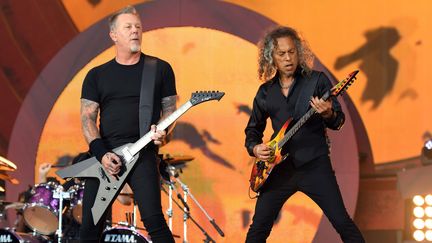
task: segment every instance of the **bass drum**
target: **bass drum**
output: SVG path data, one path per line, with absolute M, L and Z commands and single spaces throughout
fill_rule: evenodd
M 147 243 L 152 242 L 147 240 L 144 236 L 137 231 L 131 228 L 127 227 L 114 227 L 103 232 L 101 239 L 101 242 L 111 243 L 114 242 L 126 242 L 143 243 Z
M 20 233 L 5 229 L 0 229 L 0 242 L 22 243 L 45 243 L 49 242 L 47 239 L 41 236 L 35 236 L 30 234 Z
M 57 183 L 53 182 L 48 182 L 35 185 L 31 192 L 31 197 L 28 203 L 24 206 L 23 213 L 24 221 L 30 228 L 38 233 L 45 235 L 49 235 L 54 234 L 58 227 L 58 215 L 59 199 L 54 197 L 55 190 L 60 190 L 62 186 Z

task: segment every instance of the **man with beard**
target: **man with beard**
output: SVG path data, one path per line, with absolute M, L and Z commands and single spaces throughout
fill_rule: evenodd
M 129 6 L 113 14 L 109 20 L 110 32 L 109 34 L 115 45 L 116 54 L 114 59 L 89 71 L 83 83 L 81 101 L 81 117 L 83 133 L 93 155 L 98 159 L 113 178 L 120 172 L 122 160 L 111 150 L 127 143 L 136 142 L 140 136 L 140 122 L 139 116 L 140 94 L 144 63 L 146 58 L 156 59 L 156 69 L 154 90 L 147 93 L 153 93 L 151 124 L 155 124 L 162 118 L 172 113 L 176 108 L 176 90 L 174 73 L 170 65 L 166 62 L 160 59 L 146 55 L 141 52 L 142 24 L 135 8 Z M 166 131 L 157 130 L 156 125 L 151 125 L 151 129 L 154 133 L 153 142 L 140 151 L 139 158 L 126 180 L 132 189 L 140 211 L 141 219 L 153 242 L 168 243 L 174 241 L 163 215 L 161 206 L 160 181 L 157 166 L 157 156 L 158 146 L 163 143 L 167 133 L 171 132 L 172 126 Z M 98 187 L 98 182 L 94 179 L 87 179 L 85 187 L 83 202 L 83 218 L 80 232 L 81 242 L 98 242 L 105 222 L 104 217 L 98 222 L 93 222 L 91 211 Z M 97 125 L 97 119 L 99 113 L 100 119 L 99 129 Z

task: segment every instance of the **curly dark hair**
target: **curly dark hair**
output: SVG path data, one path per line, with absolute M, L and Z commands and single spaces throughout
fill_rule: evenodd
M 289 37 L 293 39 L 297 49 L 299 57 L 299 64 L 302 69 L 302 71 L 308 74 L 311 72 L 311 68 L 314 57 L 307 44 L 306 41 L 301 38 L 296 30 L 292 28 L 283 26 L 276 26 L 268 31 L 258 44 L 259 48 L 258 66 L 258 75 L 259 79 L 263 81 L 267 81 L 271 79 L 276 73 L 276 68 L 274 63 L 272 54 L 274 50 L 277 46 L 277 39 L 283 37 Z

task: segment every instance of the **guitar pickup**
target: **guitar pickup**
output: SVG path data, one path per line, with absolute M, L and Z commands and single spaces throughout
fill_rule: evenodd
M 259 171 L 262 171 L 268 168 L 268 165 L 267 167 L 265 162 L 260 160 L 260 161 L 257 162 L 257 167 Z
M 128 163 L 133 160 L 133 154 L 130 152 L 129 147 L 125 146 L 127 147 L 124 147 L 121 151 L 123 158 L 126 163 Z

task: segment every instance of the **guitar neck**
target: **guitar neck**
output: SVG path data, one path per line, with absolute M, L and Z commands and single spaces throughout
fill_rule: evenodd
M 317 112 L 312 108 L 310 108 L 306 113 L 306 114 L 301 117 L 292 128 L 289 129 L 284 136 L 278 143 L 278 147 L 281 148 L 285 145 L 285 144 L 300 128 L 302 126 L 309 120 L 311 116 L 315 114 Z M 330 92 L 328 90 L 321 98 L 326 101 L 330 96 Z
M 183 114 L 193 106 L 191 102 L 189 100 L 188 102 L 184 104 L 180 107 L 174 112 L 164 119 L 164 120 L 157 124 L 157 129 L 160 130 L 164 130 L 170 126 L 173 123 Z M 130 153 L 134 156 L 152 140 L 151 136 L 155 133 L 151 131 L 147 133 L 136 142 L 132 145 L 131 145 L 129 149 Z

